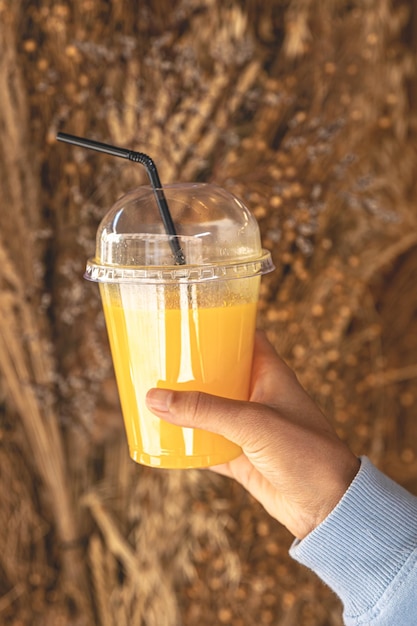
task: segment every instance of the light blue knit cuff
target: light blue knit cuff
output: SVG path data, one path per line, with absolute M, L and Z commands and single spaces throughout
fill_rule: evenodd
M 362 615 L 374 607 L 400 571 L 417 548 L 417 498 L 376 469 L 367 458 L 362 457 L 360 470 L 342 499 L 325 520 L 302 541 L 295 540 L 289 552 L 292 557 L 312 570 L 337 593 L 343 602 L 345 615 Z

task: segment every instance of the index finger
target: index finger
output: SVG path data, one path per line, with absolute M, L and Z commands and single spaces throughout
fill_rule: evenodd
M 278 354 L 275 349 L 269 341 L 263 331 L 256 331 L 255 344 L 252 369 L 250 400 L 256 402 L 269 404 L 274 401 L 277 395 L 284 392 L 288 393 L 288 385 L 298 384 L 295 374 L 292 371 Z

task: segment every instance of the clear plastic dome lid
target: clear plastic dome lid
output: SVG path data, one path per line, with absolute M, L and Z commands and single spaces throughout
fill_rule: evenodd
M 153 188 L 149 186 L 138 187 L 119 199 L 101 221 L 97 233 L 95 258 L 88 261 L 85 278 L 97 282 L 131 282 L 202 281 L 212 279 L 247 277 L 267 273 L 274 269 L 270 253 L 262 249 L 258 224 L 247 208 L 237 197 L 215 185 L 198 183 L 164 185 L 164 193 L 175 226 L 176 236 L 166 234 Z M 184 264 L 177 265 L 172 249 L 176 247 L 182 251 Z

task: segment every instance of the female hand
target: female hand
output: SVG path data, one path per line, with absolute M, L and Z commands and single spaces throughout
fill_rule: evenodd
M 359 469 L 360 461 L 338 437 L 322 413 L 302 387 L 293 372 L 279 357 L 262 332 L 258 332 L 256 338 L 252 374 L 250 402 L 231 400 L 198 392 L 189 392 L 152 389 L 147 393 L 147 403 L 150 410 L 165 421 L 182 426 L 205 429 L 222 435 L 240 446 L 244 453 L 229 463 L 212 468 L 220 473 L 235 478 L 265 507 L 269 514 L 286 526 L 295 537 L 302 539 L 326 518 L 343 495 Z

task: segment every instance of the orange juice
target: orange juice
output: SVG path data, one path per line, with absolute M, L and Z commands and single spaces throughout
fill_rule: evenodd
M 136 461 L 151 466 L 174 468 L 202 467 L 225 462 L 238 456 L 241 452 L 239 447 L 219 435 L 196 429 L 183 428 L 164 422 L 147 409 L 144 399 L 149 388 L 158 387 L 179 390 L 197 390 L 234 399 L 248 400 L 256 315 L 256 301 L 234 303 L 211 307 L 191 306 L 187 300 L 174 308 L 163 306 L 147 308 L 138 298 L 138 306 L 132 306 L 132 300 L 122 302 L 102 288 L 103 305 L 131 457 Z

